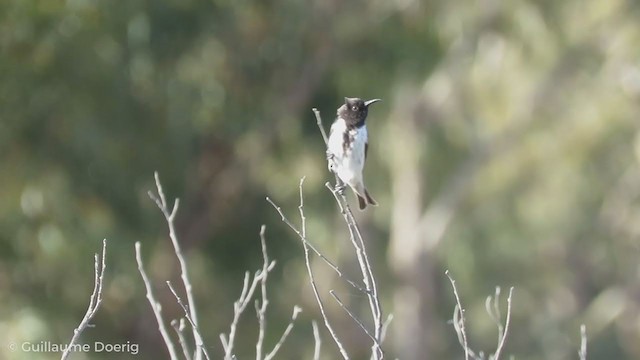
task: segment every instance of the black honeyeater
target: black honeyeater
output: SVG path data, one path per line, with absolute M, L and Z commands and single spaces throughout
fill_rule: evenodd
M 381 99 L 374 99 L 366 101 L 359 98 L 345 98 L 344 104 L 337 109 L 337 117 L 331 127 L 327 148 L 328 168 L 333 172 L 347 185 L 353 190 L 357 197 L 360 210 L 364 210 L 369 205 L 378 205 L 368 192 L 364 183 L 363 172 L 368 150 L 368 136 L 366 122 L 369 106 Z

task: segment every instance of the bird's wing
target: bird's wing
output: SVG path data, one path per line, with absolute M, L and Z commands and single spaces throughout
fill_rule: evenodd
M 335 145 L 334 146 L 335 141 L 334 139 L 335 121 L 330 128 L 329 135 L 328 137 L 326 147 L 327 145 L 326 154 L 326 158 L 328 162 L 328 168 L 330 171 L 334 171 L 333 169 L 335 153 L 334 154 L 334 149 L 332 149 Z
M 329 133 L 327 140 L 327 145 L 326 143 L 327 148 L 327 152 L 329 153 L 331 152 L 331 148 L 332 138 L 334 131 L 334 129 L 335 121 L 334 124 L 331 125 Z
M 336 121 L 335 121 L 331 124 L 329 132 L 329 136 L 328 136 L 330 139 L 333 134 L 335 130 L 336 125 Z
M 341 129 L 337 128 L 340 127 L 340 123 L 338 121 L 334 121 L 334 122 L 330 128 L 327 145 L 328 151 L 335 154 L 338 146 L 342 142 L 341 137 L 342 137 L 340 133 Z
M 331 136 L 333 135 L 334 128 L 334 125 L 332 124 L 330 128 L 329 134 L 327 138 L 327 141 L 328 143 L 330 138 L 331 140 Z

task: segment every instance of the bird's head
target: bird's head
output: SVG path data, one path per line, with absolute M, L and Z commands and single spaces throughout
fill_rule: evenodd
M 357 126 L 361 126 L 365 122 L 368 112 L 368 107 L 372 104 L 376 102 L 381 101 L 380 99 L 374 99 L 365 101 L 359 98 L 351 98 L 345 97 L 345 101 L 343 105 L 337 110 L 337 115 L 342 118 L 350 125 Z

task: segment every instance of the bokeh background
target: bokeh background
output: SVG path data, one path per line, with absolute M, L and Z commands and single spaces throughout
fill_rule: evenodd
M 357 264 L 336 204 L 324 183 L 332 178 L 326 169 L 324 147 L 311 108 L 318 107 L 328 127 L 344 96 L 384 99 L 369 112 L 370 149 L 365 178 L 380 207 L 358 214 L 382 293 L 384 312 L 395 314 L 385 345 L 390 359 L 462 359 L 463 354 L 450 321 L 455 303 L 445 270 L 454 275 L 465 308 L 471 348 L 491 353 L 496 347 L 496 327 L 484 310 L 485 297 L 514 285 L 512 321 L 504 355 L 522 359 L 577 359 L 580 323 L 587 326 L 589 359 L 640 359 L 640 144 L 638 116 L 640 93 L 640 10 L 636 2 L 619 0 L 568 1 L 395 1 L 104 0 L 4 0 L 0 8 L 0 359 L 55 359 L 59 354 L 10 352 L 8 343 L 49 341 L 64 344 L 84 314 L 93 284 L 93 255 L 108 238 L 105 300 L 82 342 L 140 343 L 140 359 L 167 358 L 135 264 L 134 241 L 141 241 L 147 267 L 168 320 L 181 316 L 164 282 L 179 277 L 163 217 L 145 193 L 154 188 L 153 171 L 158 170 L 168 196 L 182 199 L 176 226 L 189 262 L 204 339 L 216 359 L 222 355 L 218 334 L 228 331 L 234 299 L 239 295 L 244 271 L 261 268 L 259 226 L 266 223 L 269 255 L 279 262 L 270 279 L 267 348 L 275 344 L 297 303 L 304 310 L 279 356 L 284 359 L 310 358 L 314 347 L 310 321 L 320 318 L 306 276 L 301 245 L 264 198 L 269 196 L 297 221 L 298 181 L 306 175 L 304 191 L 309 238 L 354 279 L 359 279 Z M 330 316 L 354 359 L 366 359 L 370 342 L 327 295 Z M 333 289 L 366 319 L 367 302 L 321 262 L 313 261 L 322 292 Z M 242 319 L 237 348 L 239 359 L 253 358 L 257 327 L 252 305 Z M 74 354 L 75 359 L 130 359 L 131 354 Z M 324 360 L 339 356 L 322 327 Z

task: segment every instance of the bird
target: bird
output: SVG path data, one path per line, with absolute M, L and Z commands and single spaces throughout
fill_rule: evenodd
M 366 124 L 369 106 L 381 100 L 375 99 L 365 101 L 359 98 L 352 98 L 344 97 L 344 103 L 337 110 L 337 117 L 331 126 L 327 144 L 327 157 L 329 170 L 335 173 L 340 180 L 351 188 L 357 197 L 360 211 L 366 209 L 367 205 L 378 205 L 365 187 L 363 176 L 363 172 L 368 150 L 368 134 Z M 337 186 L 338 191 L 343 192 L 345 185 Z

